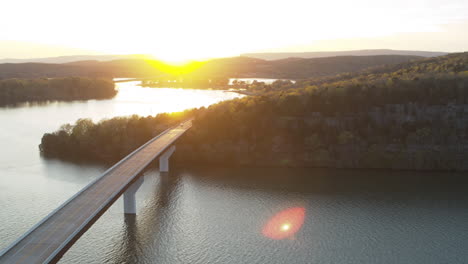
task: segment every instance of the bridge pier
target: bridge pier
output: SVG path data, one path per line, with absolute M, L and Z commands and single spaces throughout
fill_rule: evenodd
M 135 195 L 140 186 L 143 184 L 144 180 L 144 176 L 142 174 L 124 193 L 123 197 L 124 205 L 124 214 L 131 214 L 135 215 L 136 213 L 136 202 Z
M 168 172 L 169 170 L 169 159 L 170 157 L 174 152 L 176 148 L 174 145 L 172 146 L 160 156 L 159 161 L 159 168 L 160 172 Z

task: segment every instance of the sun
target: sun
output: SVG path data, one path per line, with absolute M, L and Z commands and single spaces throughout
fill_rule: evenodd
M 194 61 L 203 61 L 217 57 L 216 54 L 212 54 L 209 50 L 195 50 L 192 48 L 188 47 L 185 49 L 167 49 L 162 52 L 156 52 L 152 54 L 153 57 L 168 64 L 175 65 L 184 65 Z
M 186 64 L 190 62 L 197 61 L 205 61 L 217 58 L 220 58 L 237 56 L 246 50 L 238 50 L 231 48 L 227 47 L 210 45 L 206 43 L 190 43 L 190 45 L 185 44 L 185 45 L 176 44 L 171 46 L 165 46 L 164 49 L 154 50 L 148 50 L 148 54 L 151 54 L 155 59 L 163 61 L 169 64 L 176 65 Z M 232 45 L 235 46 L 235 42 L 233 41 Z M 165 44 L 169 45 L 168 43 Z
M 174 63 L 170 63 L 166 61 L 150 59 L 147 59 L 146 62 L 148 64 L 155 69 L 172 76 L 181 76 L 192 73 L 193 72 L 203 66 L 206 62 L 202 61 L 190 61 Z
M 164 62 L 171 65 L 180 66 L 184 65 L 196 59 L 192 56 L 187 56 L 183 54 L 179 54 L 165 53 L 167 54 L 158 55 L 154 55 L 155 58 Z

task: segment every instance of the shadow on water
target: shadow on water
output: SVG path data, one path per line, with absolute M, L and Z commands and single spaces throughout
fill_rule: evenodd
M 271 193 L 292 193 L 326 195 L 345 195 L 350 197 L 361 196 L 392 197 L 402 199 L 420 197 L 428 197 L 432 199 L 445 198 L 468 198 L 468 178 L 466 173 L 438 172 L 401 171 L 389 170 L 362 170 L 302 168 L 205 168 L 188 168 L 189 173 L 199 184 L 216 186 L 222 188 L 230 188 L 245 189 Z
M 96 164 L 86 163 L 74 163 L 53 159 L 41 159 L 41 165 L 42 174 L 51 179 L 63 182 L 82 183 L 88 183 L 100 176 L 106 169 L 110 167 L 109 165 L 94 163 Z
M 158 246 L 154 243 L 159 243 L 164 235 L 159 231 L 165 229 L 161 227 L 166 226 L 167 217 L 170 213 L 170 202 L 173 202 L 173 194 L 179 183 L 178 175 L 165 173 L 161 173 L 156 176 L 160 178 L 158 183 L 148 203 L 145 207 L 140 209 L 137 215 L 125 215 L 124 224 L 124 233 L 121 242 L 115 252 L 116 254 L 114 263 L 152 263 L 154 259 L 141 259 L 146 257 L 158 255 Z M 145 254 L 146 251 L 151 251 L 153 254 Z

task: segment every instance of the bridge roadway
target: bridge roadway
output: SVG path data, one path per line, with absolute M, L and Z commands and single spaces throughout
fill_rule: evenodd
M 145 144 L 108 170 L 101 177 L 84 188 L 41 221 L 9 247 L 0 253 L 0 263 L 56 263 L 61 257 L 74 243 L 119 197 L 131 184 L 137 180 L 143 170 L 156 158 L 160 155 L 191 127 L 191 121 L 187 121 L 176 127 L 165 131 Z

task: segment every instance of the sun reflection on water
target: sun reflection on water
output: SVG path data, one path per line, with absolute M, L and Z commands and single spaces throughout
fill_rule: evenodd
M 119 93 L 114 99 L 117 103 L 114 110 L 120 115 L 131 115 L 136 114 L 144 116 L 153 115 L 164 112 L 177 112 L 192 108 L 205 107 L 217 102 L 230 99 L 243 97 L 243 95 L 217 90 L 180 89 L 166 88 L 144 88 L 137 86 L 139 82 L 125 82 L 116 84 Z

